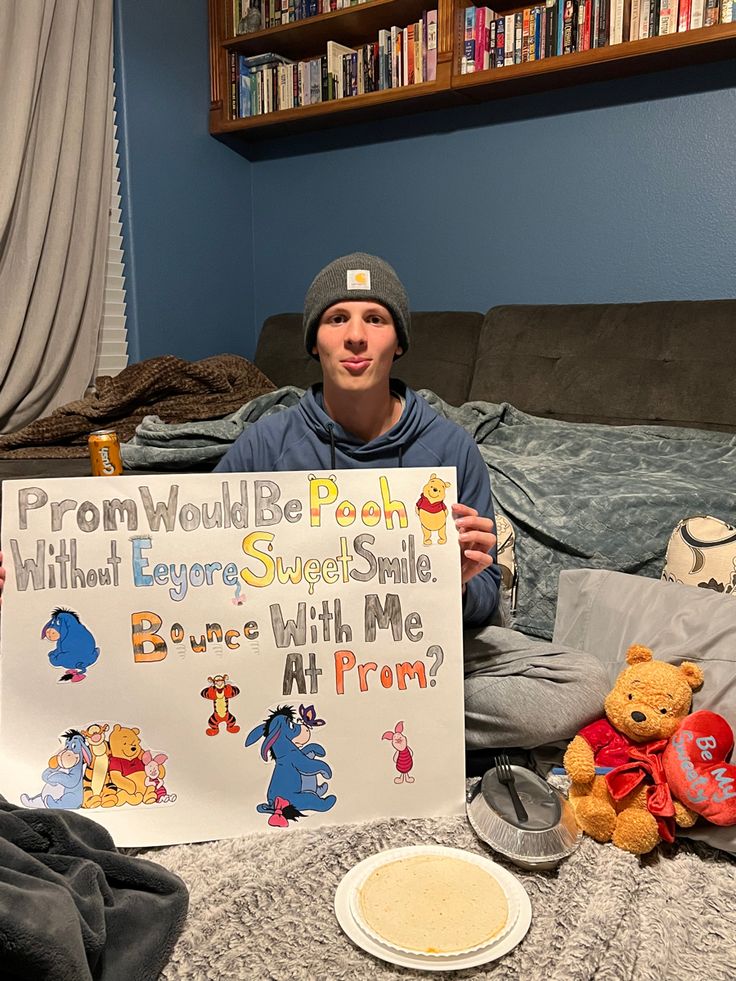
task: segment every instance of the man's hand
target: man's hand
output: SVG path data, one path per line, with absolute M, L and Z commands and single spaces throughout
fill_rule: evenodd
M 2 603 L 2 593 L 4 585 L 6 573 L 3 564 L 3 555 L 0 551 L 0 606 Z
M 472 578 L 493 564 L 493 559 L 489 553 L 496 543 L 493 521 L 489 518 L 480 516 L 476 510 L 466 505 L 460 503 L 452 505 L 452 514 L 459 533 L 459 540 L 461 551 L 461 580 L 464 592 L 465 584 Z

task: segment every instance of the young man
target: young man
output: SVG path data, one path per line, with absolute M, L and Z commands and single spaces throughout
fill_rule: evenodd
M 531 639 L 500 626 L 499 603 L 500 570 L 495 563 L 496 546 L 490 479 L 476 444 L 465 430 L 437 415 L 419 395 L 389 376 L 393 361 L 407 351 L 410 341 L 410 315 L 407 295 L 393 268 L 381 259 L 361 252 L 335 259 L 316 276 L 307 292 L 304 311 L 304 341 L 307 352 L 320 361 L 324 382 L 309 389 L 298 405 L 258 421 L 241 435 L 215 470 L 237 472 L 385 467 L 457 467 L 459 504 L 452 509 L 460 537 L 463 601 L 466 721 L 466 746 L 486 754 L 491 747 L 531 747 L 569 740 L 582 726 L 600 716 L 609 684 L 604 670 L 595 657 Z
M 393 363 L 409 347 L 410 317 L 407 294 L 393 269 L 382 260 L 359 252 L 336 260 L 320 272 L 309 287 L 304 309 L 304 340 L 307 352 L 320 361 L 324 383 L 309 389 L 296 407 L 260 420 L 242 434 L 216 467 L 217 471 L 243 472 L 390 467 L 423 467 L 456 466 L 458 474 L 457 505 L 453 508 L 462 552 L 463 619 L 466 626 L 485 626 L 498 608 L 500 571 L 494 563 L 496 543 L 491 492 L 487 469 L 471 436 L 459 427 L 438 415 L 426 402 L 404 384 L 388 377 Z
M 296 406 L 259 420 L 242 434 L 218 464 L 216 471 L 255 472 L 383 467 L 423 467 L 456 466 L 458 483 L 454 518 L 459 531 L 463 599 L 466 731 L 466 746 L 483 754 L 481 769 L 490 762 L 486 754 L 494 748 L 513 747 L 531 748 L 569 740 L 579 729 L 601 715 L 609 680 L 595 657 L 528 638 L 512 630 L 488 623 L 500 623 L 499 604 L 500 571 L 495 562 L 496 547 L 490 479 L 476 443 L 464 430 L 439 416 L 418 394 L 389 376 L 393 361 L 407 351 L 410 341 L 410 315 L 407 295 L 394 270 L 383 260 L 361 252 L 334 260 L 314 278 L 306 296 L 304 314 L 304 340 L 307 352 L 321 362 L 323 384 L 311 387 Z M 0 590 L 4 573 L 0 565 Z

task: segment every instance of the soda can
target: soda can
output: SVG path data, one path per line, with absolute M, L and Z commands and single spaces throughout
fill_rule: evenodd
M 91 471 L 93 476 L 111 476 L 121 474 L 123 470 L 119 442 L 116 433 L 111 430 L 100 430 L 89 434 L 88 441 L 91 464 Z

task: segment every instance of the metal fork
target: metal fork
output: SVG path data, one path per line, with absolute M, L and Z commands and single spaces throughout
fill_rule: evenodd
M 495 763 L 496 772 L 499 782 L 507 787 L 510 796 L 519 822 L 525 823 L 528 819 L 528 815 L 518 795 L 515 785 L 515 778 L 510 763 L 509 757 L 505 754 L 500 754 L 496 756 Z

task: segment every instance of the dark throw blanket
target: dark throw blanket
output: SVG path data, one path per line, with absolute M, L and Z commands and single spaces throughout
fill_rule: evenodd
M 163 969 L 184 926 L 188 904 L 187 888 L 178 876 L 146 860 L 118 853 L 108 832 L 90 819 L 69 811 L 30 810 L 9 804 L 0 796 L 0 976 L 4 979 L 42 979 L 50 981 L 153 981 Z
M 94 392 L 83 399 L 61 406 L 49 415 L 11 434 L 0 435 L 0 458 L 80 458 L 87 455 L 87 436 L 92 430 L 113 428 L 122 442 L 130 438 L 145 415 L 155 414 L 169 424 L 220 418 L 260 395 L 273 391 L 276 386 L 248 359 L 224 353 L 194 363 L 172 356 L 156 357 L 127 367 L 116 376 L 101 376 L 96 379 Z

